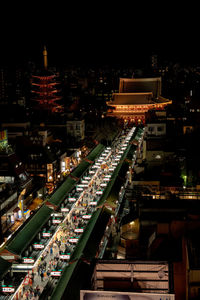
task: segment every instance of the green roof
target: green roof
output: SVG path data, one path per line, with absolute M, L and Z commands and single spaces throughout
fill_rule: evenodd
M 21 255 L 35 237 L 40 230 L 50 217 L 52 209 L 44 205 L 43 205 L 31 219 L 16 235 L 7 245 L 6 248 L 10 251 L 18 255 Z M 50 198 L 49 202 L 55 205 L 59 205 L 65 198 L 67 194 L 74 186 L 76 182 L 74 179 L 69 176 L 64 182 Z M 72 173 L 72 175 L 79 178 L 90 165 L 90 163 L 84 161 L 78 165 L 76 169 Z M 87 157 L 89 160 L 93 160 L 104 150 L 104 146 L 100 144 L 93 149 Z
M 60 295 L 62 298 L 67 299 L 80 300 L 80 291 L 87 280 L 87 283 L 90 278 L 91 272 L 91 266 L 86 263 L 94 260 L 99 247 L 99 244 L 101 240 L 110 217 L 111 213 L 107 209 L 103 209 L 100 214 L 93 228 L 82 255 L 81 258 L 77 261 L 76 266 L 73 271 L 73 274 L 70 279 L 68 279 L 67 289 L 63 286 L 64 291 Z M 57 294 L 54 295 L 55 299 L 56 299 Z M 64 284 L 64 279 L 63 282 Z
M 52 210 L 48 207 L 44 205 L 37 211 L 37 212 L 28 222 L 16 235 L 8 244 L 6 247 L 8 250 L 18 255 L 21 255 L 22 253 L 28 246 L 35 237 L 42 227 L 47 221 L 50 218 Z
M 83 254 L 84 249 L 86 245 L 91 234 L 95 224 L 100 214 L 101 210 L 102 209 L 98 209 L 92 216 L 88 223 L 88 224 L 86 228 L 81 236 L 75 249 L 70 260 L 70 264 L 66 267 L 65 268 L 56 286 L 50 299 L 54 299 L 57 300 L 61 299 L 63 294 L 76 267 L 79 261 L 79 260 Z
M 66 197 L 68 192 L 73 188 L 75 184 L 75 180 L 71 178 L 68 176 L 67 178 L 61 186 L 55 191 L 51 197 L 48 202 L 49 202 L 57 206 L 61 203 L 63 202 L 63 201 Z
M 11 263 L 6 260 L 4 260 L 1 256 L 0 259 L 0 280 L 2 280 L 4 276 L 5 276 L 7 272 L 10 268 L 12 264 L 13 263 Z
M 101 144 L 98 144 L 93 151 L 91 151 L 87 157 L 87 159 L 91 160 L 92 161 L 98 156 L 99 156 L 102 151 L 104 150 L 105 146 Z
M 71 175 L 76 177 L 79 178 L 80 178 L 90 165 L 90 163 L 85 161 L 82 161 L 76 168 L 72 173 L 71 171 Z
M 67 195 L 72 189 L 75 186 L 76 182 L 74 179 L 69 176 L 68 176 L 66 180 L 51 197 L 49 201 L 51 203 L 57 206 L 61 204 L 66 197 Z M 80 178 L 89 167 L 91 165 L 90 163 L 86 161 L 82 161 L 75 169 L 72 173 L 71 171 L 71 175 L 77 178 Z M 99 144 L 93 149 L 87 157 L 87 159 L 92 161 L 103 151 L 104 147 L 103 145 Z

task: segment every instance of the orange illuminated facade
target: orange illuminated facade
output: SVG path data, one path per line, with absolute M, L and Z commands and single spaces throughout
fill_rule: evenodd
M 136 123 L 141 123 L 145 124 L 145 113 L 149 110 L 155 109 L 158 110 L 163 110 L 165 106 L 173 102 L 161 96 L 161 78 L 152 78 L 132 79 L 120 78 L 119 93 L 113 93 L 112 101 L 107 102 L 108 107 L 107 116 L 113 116 L 128 122 Z

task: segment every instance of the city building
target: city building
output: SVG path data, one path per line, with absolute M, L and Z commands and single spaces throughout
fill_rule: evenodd
M 3 122 L 1 125 L 2 129 L 7 131 L 7 135 L 8 135 L 9 142 L 14 142 L 14 144 L 17 137 L 22 136 L 26 134 L 26 132 L 30 130 L 31 123 L 29 122 Z
M 25 205 L 27 204 L 25 200 L 25 195 L 31 193 L 32 185 L 32 179 L 26 169 L 22 161 L 21 161 L 8 143 L 7 134 L 6 130 L 0 132 L 1 133 L 0 146 L 0 182 L 1 186 L 0 205 L 1 227 L 2 234 L 1 237 L 1 243 L 3 240 L 3 236 L 14 223 L 20 219 L 25 216 Z
M 66 125 L 67 131 L 67 135 L 68 135 L 75 138 L 76 141 L 80 141 L 84 139 L 85 137 L 85 123 L 84 119 L 78 120 L 80 119 L 73 118 L 75 119 L 67 120 Z
M 8 144 L 7 133 L 5 129 L 1 135 L 0 146 L 0 180 L 1 182 L 18 184 L 21 190 L 22 189 L 26 188 L 29 184 L 31 181 L 31 179 L 24 166 L 24 165 L 13 150 L 11 146 Z
M 7 105 L 16 104 L 20 106 L 24 107 L 26 103 L 26 89 L 25 87 L 27 78 L 25 73 L 22 69 L 18 68 L 14 69 L 4 67 L 0 69 L 0 105 Z
M 175 299 L 173 288 L 173 278 L 172 269 L 169 263 L 165 261 L 148 261 L 126 260 L 97 260 L 94 270 L 92 281 L 93 283 L 93 289 L 80 292 L 80 300 L 99 299 L 139 299 Z
M 19 209 L 18 204 L 18 194 L 16 186 L 11 184 L 5 183 L 0 183 L 0 243 L 4 242 L 4 238 L 8 237 L 11 233 L 12 232 L 8 230 L 13 226 L 14 223 L 22 218 L 22 211 Z
M 133 78 L 129 79 L 125 78 L 120 78 L 119 89 L 119 93 L 113 93 L 113 101 L 107 102 L 108 108 L 107 115 L 116 117 L 122 119 L 126 122 L 141 123 L 145 124 L 145 113 L 149 110 L 153 109 L 158 110 L 162 110 L 167 105 L 172 103 L 172 101 L 164 98 L 161 95 L 161 78 L 138 78 L 140 79 Z

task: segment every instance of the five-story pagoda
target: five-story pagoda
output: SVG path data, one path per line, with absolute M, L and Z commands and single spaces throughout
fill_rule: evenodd
M 52 72 L 48 70 L 47 57 L 47 51 L 45 46 L 43 51 L 44 65 L 44 69 L 37 75 L 33 75 L 32 78 L 32 93 L 33 95 L 32 99 L 34 103 L 34 107 L 37 109 L 41 110 L 45 110 L 49 112 L 50 113 L 59 112 L 63 111 L 63 106 L 58 102 L 61 100 L 61 96 L 59 95 L 59 91 L 57 87 L 59 83 L 57 81 L 57 75 Z

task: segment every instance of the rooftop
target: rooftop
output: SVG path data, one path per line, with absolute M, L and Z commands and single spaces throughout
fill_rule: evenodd
M 119 91 L 121 93 L 141 93 L 152 92 L 154 98 L 156 98 L 160 96 L 161 94 L 161 77 L 157 77 L 155 78 L 120 78 Z

